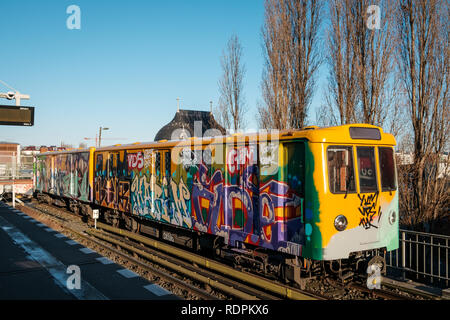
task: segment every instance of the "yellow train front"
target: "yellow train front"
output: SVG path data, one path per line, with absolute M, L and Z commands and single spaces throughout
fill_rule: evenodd
M 393 250 L 398 248 L 399 216 L 394 152 L 395 138 L 378 127 L 361 124 L 325 128 L 310 127 L 303 130 L 290 130 L 201 139 L 193 138 L 180 141 L 164 141 L 113 146 L 96 149 L 41 154 L 37 156 L 36 193 L 45 194 L 45 199 L 63 199 L 75 211 L 89 213 L 94 208 L 100 209 L 102 219 L 114 225 L 123 225 L 133 231 L 146 233 L 175 241 L 209 246 L 237 263 L 260 264 L 262 270 L 285 274 L 286 278 L 298 280 L 299 270 L 311 271 L 316 265 L 328 260 L 328 268 L 341 274 L 347 268 L 366 267 L 368 259 L 374 259 L 373 250 Z M 83 166 L 77 165 L 79 156 L 83 154 Z M 280 267 L 267 267 L 275 261 Z
M 314 158 L 315 165 L 313 173 L 314 187 L 316 193 L 313 197 L 314 204 L 309 216 L 310 225 L 305 232 L 310 235 L 311 241 L 304 256 L 317 260 L 332 260 L 352 258 L 357 258 L 375 249 L 393 250 L 398 248 L 399 222 L 398 198 L 396 176 L 396 170 L 394 152 L 395 140 L 392 135 L 384 133 L 381 128 L 367 125 L 349 125 L 345 126 L 315 130 L 310 134 L 309 145 Z

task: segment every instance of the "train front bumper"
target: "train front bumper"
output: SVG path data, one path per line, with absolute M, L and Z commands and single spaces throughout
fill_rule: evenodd
M 397 249 L 399 246 L 399 228 L 398 219 L 392 224 L 388 221 L 389 217 L 386 213 L 377 226 L 372 226 L 366 229 L 363 225 L 335 233 L 331 238 L 326 247 L 322 248 L 322 260 L 329 260 L 344 259 L 348 258 L 351 253 L 381 248 L 385 248 L 389 251 Z

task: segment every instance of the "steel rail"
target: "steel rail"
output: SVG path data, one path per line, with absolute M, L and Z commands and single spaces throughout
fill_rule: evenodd
M 351 288 L 364 292 L 370 293 L 381 298 L 391 300 L 414 300 L 412 298 L 386 290 L 382 289 L 370 289 L 362 285 L 355 283 L 351 283 L 350 286 Z
M 275 297 L 259 291 L 245 285 L 217 275 L 205 270 L 195 270 L 193 266 L 178 259 L 167 256 L 162 256 L 157 252 L 152 252 L 148 249 L 142 247 L 140 248 L 135 244 L 130 243 L 123 239 L 115 239 L 109 235 L 100 233 L 99 231 L 90 229 L 86 231 L 89 234 L 108 242 L 112 243 L 147 259 L 194 279 L 235 297 L 246 300 L 271 299 L 277 299 Z
M 126 260 L 130 261 L 137 265 L 141 268 L 158 276 L 169 281 L 186 290 L 190 291 L 194 293 L 200 297 L 206 300 L 216 300 L 217 298 L 203 290 L 191 285 L 187 283 L 182 280 L 167 274 L 163 272 L 152 266 L 138 260 L 131 256 L 121 252 L 112 247 L 97 240 L 77 233 L 78 236 L 83 237 L 88 241 L 94 242 L 96 245 L 100 246 L 105 249 L 110 251 Z

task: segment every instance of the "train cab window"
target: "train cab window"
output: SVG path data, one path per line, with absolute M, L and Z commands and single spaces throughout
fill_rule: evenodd
M 374 147 L 357 147 L 358 167 L 359 171 L 360 191 L 361 193 L 374 192 L 378 191 L 377 184 L 375 158 Z
M 382 191 L 391 191 L 396 190 L 396 181 L 395 166 L 393 149 L 386 147 L 379 147 L 379 157 L 380 169 L 381 183 Z
M 333 193 L 352 193 L 356 192 L 355 176 L 354 172 L 353 157 L 352 147 L 340 146 L 332 146 L 327 149 L 328 163 L 328 170 L 330 191 Z

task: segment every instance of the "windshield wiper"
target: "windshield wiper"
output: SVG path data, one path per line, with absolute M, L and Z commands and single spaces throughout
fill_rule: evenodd
M 351 170 L 351 172 L 349 176 L 347 177 L 346 186 L 346 190 L 345 194 L 344 199 L 346 199 L 349 189 L 351 179 L 353 178 L 354 170 Z

